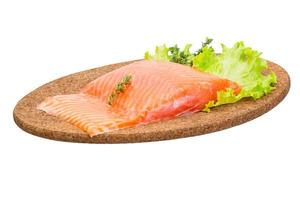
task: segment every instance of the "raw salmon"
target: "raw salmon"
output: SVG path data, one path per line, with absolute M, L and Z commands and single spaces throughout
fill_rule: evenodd
M 108 73 L 96 79 L 84 87 L 79 94 L 61 95 L 48 98 L 37 107 L 42 110 L 72 124 L 86 132 L 91 136 L 124 128 L 173 118 L 188 113 L 200 111 L 204 108 L 206 103 L 217 98 L 217 92 L 232 87 L 237 94 L 240 90 L 240 86 L 235 83 L 210 74 L 204 73 L 187 66 L 170 62 L 154 61 L 146 61 L 144 60 L 135 62 Z M 112 105 L 108 105 L 108 97 L 115 91 L 115 87 L 126 75 L 130 75 L 132 78 L 130 83 L 123 93 L 119 94 Z

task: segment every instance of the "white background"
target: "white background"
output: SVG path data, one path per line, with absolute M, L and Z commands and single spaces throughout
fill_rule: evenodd
M 300 200 L 300 136 L 297 131 L 299 125 L 300 77 L 299 51 L 300 39 L 299 22 L 300 16 L 297 1 L 211 1 L 174 1 L 67 1 L 63 0 L 53 1 L 28 1 L 1 0 L 0 7 L 0 84 L 1 90 L 0 107 L 0 199 L 166 199 L 290 199 Z M 156 44 L 182 44 L 189 42 L 199 46 L 206 35 L 215 39 L 215 45 L 221 42 L 230 45 L 239 40 L 244 40 L 246 44 L 264 52 L 263 56 L 285 67 L 291 76 L 292 86 L 290 93 L 280 105 L 261 117 L 245 124 L 224 131 L 197 137 L 167 141 L 135 144 L 101 145 L 79 144 L 53 141 L 33 136 L 24 132 L 14 124 L 12 116 L 13 108 L 19 99 L 42 84 L 68 74 L 106 64 L 141 58 L 145 50 L 153 49 Z

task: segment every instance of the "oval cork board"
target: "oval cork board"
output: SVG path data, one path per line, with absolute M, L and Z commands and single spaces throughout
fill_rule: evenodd
M 129 61 L 105 66 L 69 75 L 53 81 L 38 88 L 19 101 L 14 110 L 13 114 L 16 124 L 25 131 L 34 135 L 55 140 L 74 142 L 97 143 L 119 143 L 140 142 L 164 140 L 193 136 L 209 133 L 222 130 L 228 128 L 244 123 L 257 117 L 267 112 L 280 103 L 287 94 L 290 87 L 290 81 L 289 76 L 285 70 L 278 65 L 268 61 L 269 68 L 275 72 L 278 78 L 278 82 L 274 91 L 270 94 L 256 101 L 250 100 L 243 100 L 237 103 L 222 106 L 214 108 L 210 113 L 200 112 L 186 116 L 179 117 L 174 119 L 115 131 L 108 133 L 90 137 L 84 132 L 70 124 L 62 121 L 55 117 L 36 109 L 37 105 L 47 97 L 62 94 L 67 94 L 78 93 L 81 88 L 91 81 L 104 74 L 135 61 Z

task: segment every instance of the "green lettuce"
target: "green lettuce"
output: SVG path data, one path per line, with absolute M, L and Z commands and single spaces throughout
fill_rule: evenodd
M 155 52 L 153 55 L 149 53 L 149 51 L 146 52 L 144 56 L 145 59 L 148 60 L 153 60 L 166 61 L 170 61 L 169 50 L 169 48 L 164 44 L 165 45 L 158 46 L 156 47 Z
M 204 72 L 211 73 L 218 76 L 238 83 L 242 88 L 239 94 L 234 94 L 233 90 L 229 88 L 224 91 L 219 91 L 217 96 L 218 96 L 216 101 L 212 101 L 207 104 L 204 111 L 210 112 L 210 108 L 218 106 L 223 104 L 234 103 L 243 98 L 249 97 L 255 100 L 260 98 L 265 95 L 270 93 L 275 88 L 274 85 L 277 81 L 275 73 L 271 71 L 266 75 L 262 74 L 268 69 L 267 63 L 264 59 L 260 58 L 261 53 L 249 47 L 246 47 L 243 42 L 236 42 L 232 48 L 229 48 L 222 44 L 222 51 L 219 55 L 207 48 L 204 48 L 202 53 L 193 58 L 193 67 Z

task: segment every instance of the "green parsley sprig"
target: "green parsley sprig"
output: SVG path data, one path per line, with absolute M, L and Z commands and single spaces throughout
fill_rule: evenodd
M 211 50 L 214 51 L 214 49 L 210 46 L 208 46 L 212 43 L 213 39 L 211 38 L 206 37 L 205 41 L 203 42 L 202 43 L 202 47 L 195 52 L 194 55 L 195 56 L 196 56 L 201 53 L 202 53 L 204 48 L 207 47 Z
M 115 89 L 109 97 L 108 99 L 108 103 L 111 107 L 112 106 L 114 102 L 120 93 L 124 93 L 126 88 L 131 84 L 132 76 L 130 75 L 125 75 L 121 81 L 115 86 Z

